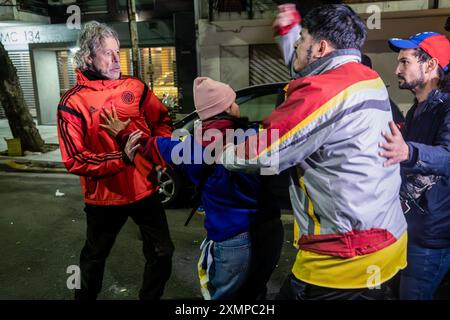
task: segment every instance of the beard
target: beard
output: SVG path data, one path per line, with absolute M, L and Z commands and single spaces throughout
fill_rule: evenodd
M 305 65 L 298 67 L 297 68 L 294 62 L 294 71 L 296 72 L 300 72 L 308 66 L 313 62 L 312 55 L 313 46 L 311 45 L 307 50 L 305 60 L 306 60 Z M 297 60 L 298 58 L 298 56 L 297 51 L 294 51 L 294 59 Z
M 401 79 L 405 82 L 402 83 L 399 83 L 399 88 L 402 89 L 406 89 L 414 92 L 416 88 L 423 88 L 425 85 L 424 74 L 422 70 L 420 70 L 420 73 L 418 78 L 414 80 L 408 82 L 405 78 L 401 77 L 398 78 Z

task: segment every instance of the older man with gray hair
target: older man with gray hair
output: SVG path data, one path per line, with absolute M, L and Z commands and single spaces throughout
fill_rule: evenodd
M 80 176 L 87 222 L 87 238 L 80 257 L 81 281 L 81 288 L 76 290 L 75 299 L 96 299 L 101 290 L 105 263 L 117 235 L 130 216 L 139 227 L 142 235 L 143 243 L 143 250 L 146 261 L 142 288 L 139 295 L 140 299 L 158 299 L 162 296 L 165 285 L 171 274 L 173 246 L 169 232 L 165 212 L 158 196 L 158 186 L 154 168 L 150 168 L 149 176 L 137 170 L 130 159 L 137 161 L 142 158 L 133 156 L 137 149 L 121 151 L 112 135 L 115 127 L 116 119 L 120 119 L 133 130 L 138 129 L 148 136 L 171 136 L 171 120 L 165 107 L 143 82 L 136 78 L 121 76 L 119 53 L 119 41 L 116 32 L 104 24 L 93 21 L 86 24 L 80 35 L 79 44 L 80 49 L 75 56 L 77 79 L 77 84 L 62 96 L 57 111 L 59 141 L 63 161 L 69 172 Z M 105 128 L 103 123 L 110 125 Z

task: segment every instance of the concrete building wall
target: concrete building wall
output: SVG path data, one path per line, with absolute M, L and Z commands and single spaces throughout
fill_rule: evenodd
M 442 8 L 450 8 L 450 0 L 440 0 L 439 3 L 439 7 Z
M 12 7 L 2 6 L 0 6 L 0 21 L 3 21 L 14 20 L 14 12 Z
M 422 31 L 435 31 L 448 35 L 444 28 L 445 21 L 450 14 L 450 0 L 439 0 L 439 9 L 429 9 L 431 4 L 429 0 L 406 0 L 404 1 L 395 1 L 355 4 L 351 6 L 361 13 L 362 20 L 366 21 L 370 15 L 365 13 L 368 6 L 374 4 L 379 5 L 382 11 L 381 19 L 381 29 L 368 30 L 368 37 L 364 50 L 373 60 L 374 69 L 379 72 L 386 84 L 393 100 L 394 100 L 404 112 L 412 105 L 412 95 L 407 91 L 398 89 L 397 79 L 394 73 L 396 65 L 397 54 L 392 52 L 388 46 L 387 40 L 392 37 L 398 37 L 405 38 Z M 235 16 L 229 15 L 227 20 L 210 21 L 203 19 L 198 20 L 198 37 L 200 68 L 201 75 L 224 81 L 236 89 L 246 86 L 246 82 L 249 76 L 249 70 L 248 65 L 249 57 L 244 55 L 245 48 L 255 44 L 274 44 L 274 40 L 271 26 L 274 19 L 233 20 Z M 207 13 L 203 2 L 202 13 Z
M 6 6 L 0 6 L 0 21 L 7 21 L 8 23 L 15 22 L 38 23 L 49 23 L 50 19 L 47 17 L 32 13 L 17 10 L 17 7 L 13 7 L 18 4 L 16 0 L 12 0 L 11 2 L 1 3 Z M 12 6 L 7 6 L 11 4 Z
M 399 107 L 402 112 L 406 115 L 406 111 L 411 107 L 414 98 L 411 92 L 407 90 L 400 90 L 398 87 L 398 80 L 395 74 L 395 70 L 397 65 L 397 58 L 398 54 L 394 52 L 385 52 L 381 53 L 366 53 L 372 60 L 373 67 L 379 74 L 383 80 L 387 87 L 390 96 Z
M 407 11 L 414 10 L 427 10 L 430 6 L 429 0 L 400 0 L 398 1 L 386 1 L 384 2 L 380 1 L 376 1 L 365 3 L 353 4 L 349 5 L 358 13 L 366 13 L 368 8 L 374 5 L 378 6 L 381 10 L 383 12 Z
M 209 46 L 202 46 L 200 50 L 201 50 L 200 57 L 200 76 L 207 76 L 215 80 L 220 80 L 220 45 L 211 45 Z
M 220 81 L 231 85 L 235 90 L 241 88 L 249 86 L 249 48 L 246 44 L 245 46 L 226 46 L 220 47 Z
M 34 71 L 34 75 L 37 109 L 38 124 L 45 125 L 56 124 L 56 114 L 57 108 L 60 98 L 60 89 L 58 75 L 58 71 L 56 55 L 56 51 L 44 50 L 33 50 Z
M 200 71 L 201 75 L 230 84 L 234 89 L 239 89 L 249 85 L 249 45 L 256 44 L 267 44 L 274 43 L 271 25 L 273 20 L 265 19 L 229 21 L 214 21 L 210 22 L 205 19 L 198 20 L 199 34 L 198 38 L 200 61 Z

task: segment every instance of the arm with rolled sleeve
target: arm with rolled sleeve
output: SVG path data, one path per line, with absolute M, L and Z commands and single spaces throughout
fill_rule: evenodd
M 293 60 L 295 48 L 294 47 L 295 42 L 298 40 L 300 31 L 301 29 L 300 25 L 294 25 L 287 33 L 283 35 L 279 35 L 275 37 L 275 41 L 276 41 L 282 54 L 284 62 L 286 66 L 290 67 Z
M 300 24 L 302 19 L 300 13 L 296 9 L 296 5 L 292 3 L 287 3 L 278 6 L 278 13 L 276 17 L 272 26 L 275 35 L 275 39 L 279 46 L 282 53 L 285 64 L 289 65 L 293 55 L 294 51 L 294 44 L 299 37 L 300 28 Z

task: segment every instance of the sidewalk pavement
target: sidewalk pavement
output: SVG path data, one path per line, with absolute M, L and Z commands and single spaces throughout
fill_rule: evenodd
M 60 150 L 59 148 L 46 153 L 38 153 L 26 152 L 24 156 L 12 157 L 7 155 L 0 155 L 0 170 L 11 171 L 51 172 L 58 172 L 65 173 L 67 172 L 63 165 Z M 37 127 L 43 140 L 44 140 L 46 144 L 58 144 L 57 128 L 56 125 L 47 125 L 43 126 L 39 125 Z M 7 151 L 7 144 L 5 139 L 13 138 L 7 119 L 0 119 L 0 151 L 2 154 Z

